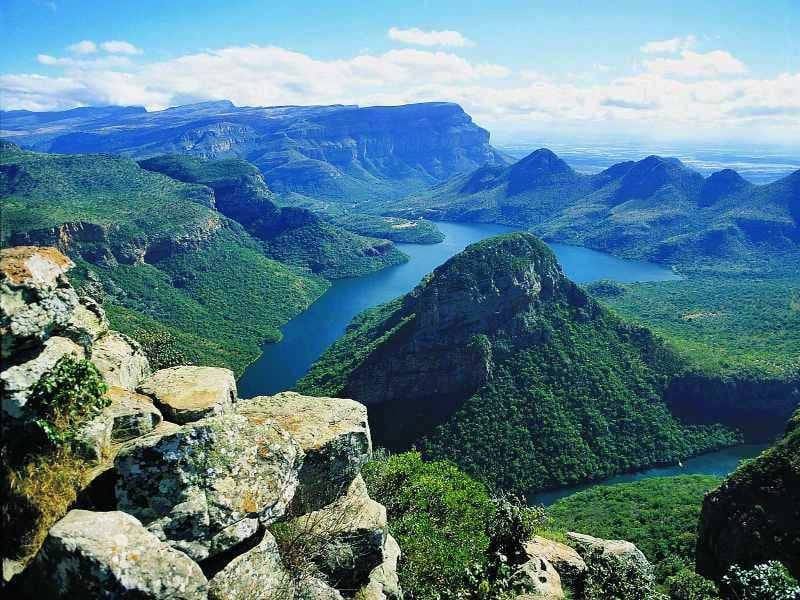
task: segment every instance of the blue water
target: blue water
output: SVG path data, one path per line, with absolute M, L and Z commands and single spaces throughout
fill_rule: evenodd
M 425 275 L 470 244 L 486 238 L 513 230 L 509 228 L 490 224 L 471 224 L 437 223 L 446 237 L 442 243 L 431 245 L 397 244 L 410 258 L 409 262 L 363 277 L 336 281 L 310 308 L 285 325 L 282 342 L 264 345 L 261 357 L 248 368 L 238 382 L 239 395 L 244 398 L 271 394 L 291 388 L 328 346 L 341 336 L 351 319 L 364 310 L 395 298 L 412 290 Z M 624 282 L 667 280 L 679 278 L 673 272 L 658 265 L 621 259 L 599 252 L 580 247 L 551 244 L 567 276 L 580 283 L 606 278 Z
M 642 471 L 618 475 L 602 481 L 582 484 L 553 490 L 536 494 L 528 499 L 534 504 L 542 504 L 547 506 L 566 496 L 592 487 L 596 485 L 629 482 L 654 477 L 696 474 L 720 476 L 726 476 L 734 470 L 742 460 L 755 457 L 769 446 L 762 444 L 748 444 L 733 447 L 687 459 L 681 467 L 677 465 L 653 468 Z

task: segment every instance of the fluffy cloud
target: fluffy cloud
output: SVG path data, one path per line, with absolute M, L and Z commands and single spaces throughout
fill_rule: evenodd
M 608 80 L 558 78 L 531 70 L 512 71 L 504 65 L 472 61 L 451 52 L 404 48 L 381 53 L 363 53 L 347 59 L 319 60 L 308 55 L 273 46 L 237 46 L 191 54 L 161 61 L 145 61 L 135 56 L 108 54 L 66 57 L 39 55 L 50 74 L 0 74 L 0 96 L 6 109 L 54 110 L 90 104 L 145 105 L 150 111 L 201 100 L 230 99 L 237 105 L 256 106 L 339 103 L 369 105 L 447 100 L 460 103 L 478 122 L 495 132 L 570 131 L 582 134 L 602 128 L 619 133 L 713 135 L 738 131 L 743 138 L 764 139 L 769 135 L 791 141 L 800 138 L 800 73 L 786 73 L 770 79 L 747 78 L 745 65 L 724 51 L 701 54 L 686 50 L 676 57 L 650 59 L 637 71 Z
M 644 66 L 647 71 L 667 77 L 699 79 L 706 78 L 710 79 L 722 76 L 739 75 L 746 73 L 746 66 L 727 51 L 717 50 L 705 53 L 701 53 L 685 50 L 680 53 L 680 58 L 660 58 L 644 61 Z
M 697 41 L 694 35 L 689 35 L 684 37 L 677 37 L 665 40 L 657 41 L 652 41 L 645 44 L 639 49 L 646 54 L 673 54 L 693 47 Z
M 143 53 L 141 50 L 132 44 L 126 41 L 116 40 L 109 40 L 101 44 L 102 49 L 108 53 L 117 54 L 134 55 Z
M 449 30 L 433 30 L 427 31 L 416 28 L 403 29 L 395 27 L 388 29 L 388 37 L 393 40 L 408 44 L 426 46 L 430 47 L 434 46 L 457 47 L 473 46 L 474 43 L 457 31 Z
M 73 44 L 67 47 L 68 51 L 74 54 L 81 54 L 79 55 L 91 54 L 97 52 L 97 45 L 93 41 L 89 40 L 84 40 Z

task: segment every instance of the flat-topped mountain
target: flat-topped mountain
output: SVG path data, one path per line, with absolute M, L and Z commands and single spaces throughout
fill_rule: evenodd
M 89 108 L 57 113 L 3 112 L 1 136 L 34 149 L 59 153 L 112 152 L 141 159 L 174 152 L 208 159 L 243 158 L 258 166 L 275 192 L 319 199 L 349 202 L 398 197 L 487 163 L 504 164 L 505 159 L 489 145 L 489 133 L 476 125 L 457 103 L 429 103 L 383 107 L 333 106 L 237 107 L 227 101 L 195 104 L 154 112 L 130 108 Z
M 633 327 L 616 318 L 565 277 L 551 250 L 530 234 L 518 233 L 492 238 L 473 245 L 438 268 L 406 296 L 360 315 L 299 383 L 301 391 L 317 394 L 343 393 L 368 405 L 377 442 L 398 449 L 422 444 L 429 456 L 450 458 L 468 470 L 507 489 L 522 491 L 594 478 L 655 463 L 674 461 L 733 439 L 730 432 L 718 426 L 690 427 L 673 418 L 663 396 L 667 380 L 682 367 L 679 360 L 645 329 Z
M 552 152 L 541 148 L 509 167 L 483 167 L 408 198 L 383 204 L 380 209 L 395 216 L 423 215 L 442 220 L 491 222 L 529 228 L 546 239 L 587 246 L 631 258 L 641 258 L 691 268 L 707 266 L 729 269 L 785 268 L 797 263 L 800 253 L 800 210 L 799 171 L 777 182 L 759 186 L 751 184 L 729 168 L 705 178 L 674 158 L 649 156 L 639 161 L 622 162 L 594 175 L 578 174 Z

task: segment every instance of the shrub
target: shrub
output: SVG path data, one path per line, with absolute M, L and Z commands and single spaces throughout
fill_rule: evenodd
M 723 577 L 722 586 L 726 593 L 726 597 L 736 600 L 797 600 L 800 596 L 800 586 L 783 565 L 777 561 L 770 561 L 763 564 L 757 565 L 750 569 L 745 569 L 735 565 L 731 566 L 727 574 Z
M 133 336 L 141 345 L 148 359 L 150 365 L 153 370 L 158 370 L 170 367 L 182 365 L 193 364 L 183 350 L 179 342 L 172 334 L 165 330 L 147 331 L 149 330 L 138 330 Z
M 668 578 L 666 584 L 669 596 L 671 600 L 715 600 L 720 597 L 715 584 L 711 581 L 701 576 L 688 568 L 684 568 Z
M 60 359 L 50 371 L 46 372 L 32 388 L 26 407 L 33 423 L 41 432 L 50 446 L 61 447 L 74 440 L 77 427 L 94 416 L 111 402 L 105 395 L 107 387 L 102 377 L 95 366 L 87 360 L 65 356 Z

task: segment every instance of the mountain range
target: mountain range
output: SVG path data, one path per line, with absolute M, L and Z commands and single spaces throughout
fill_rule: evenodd
M 60 112 L 9 111 L 0 113 L 0 136 L 30 149 L 59 153 L 113 153 L 140 159 L 166 154 L 179 153 L 207 159 L 244 158 L 259 168 L 275 192 L 295 197 L 295 202 L 316 203 L 329 201 L 350 203 L 381 198 L 395 198 L 486 164 L 505 164 L 505 157 L 489 145 L 489 133 L 476 125 L 460 106 L 450 103 L 426 103 L 392 107 L 324 106 L 237 107 L 228 101 L 193 104 L 150 113 L 139 107 L 89 107 Z
M 690 269 L 708 265 L 721 269 L 791 268 L 800 256 L 800 170 L 774 183 L 759 186 L 751 184 L 729 168 L 705 178 L 676 159 L 656 156 L 620 163 L 593 175 L 578 173 L 551 151 L 543 148 L 508 166 L 487 165 L 402 200 L 383 203 L 377 210 L 403 216 L 423 215 L 432 219 L 497 223 L 527 228 L 547 240 L 586 246 L 630 258 L 645 259 Z

